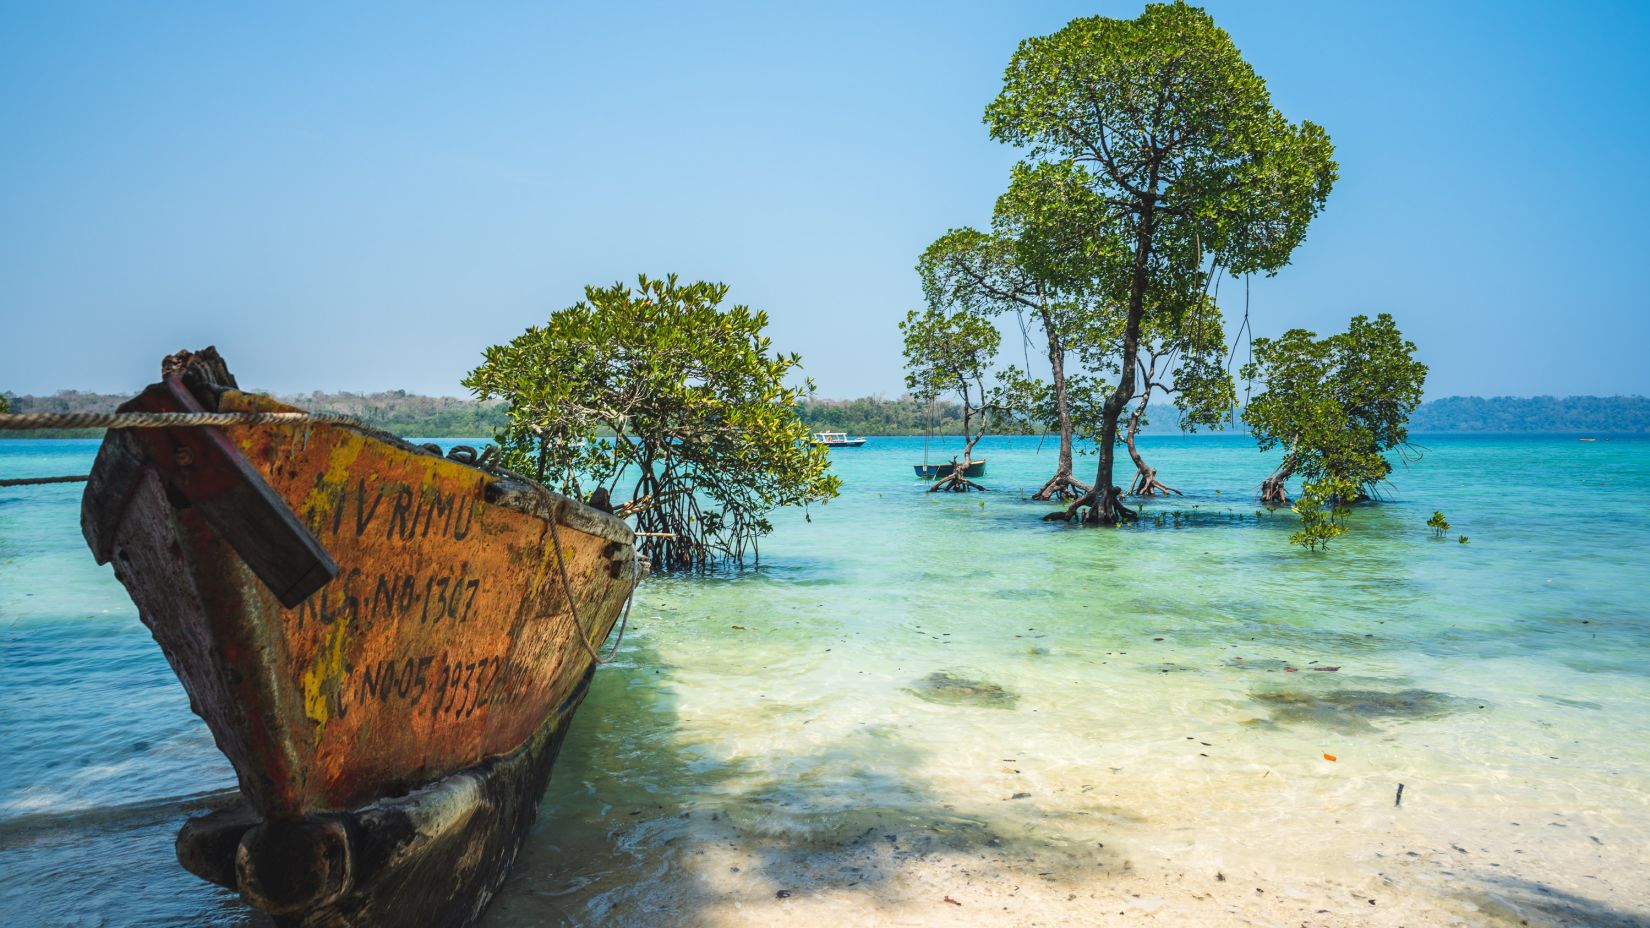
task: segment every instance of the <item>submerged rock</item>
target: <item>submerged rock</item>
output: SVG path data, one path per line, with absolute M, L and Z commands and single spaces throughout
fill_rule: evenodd
M 1539 698 L 1556 704 L 1569 707 L 1593 710 L 1600 710 L 1604 708 L 1602 704 L 1592 701 L 1576 700 L 1558 696 L 1543 694 Z
M 1272 719 L 1281 723 L 1308 723 L 1345 732 L 1373 730 L 1370 720 L 1408 720 L 1439 717 L 1453 711 L 1462 702 L 1456 698 L 1439 692 L 1412 688 L 1398 691 L 1341 689 L 1318 694 L 1295 690 L 1266 691 L 1252 694 L 1251 698 L 1267 706 Z
M 1017 703 L 1019 695 L 995 683 L 963 677 L 944 671 L 937 671 L 926 676 L 905 691 L 927 701 L 944 705 L 972 705 L 982 707 L 1012 709 Z
M 1269 672 L 1283 671 L 1287 668 L 1294 666 L 1287 661 L 1274 658 L 1267 658 L 1247 659 L 1240 657 L 1232 657 L 1225 662 L 1225 666 L 1243 670 Z

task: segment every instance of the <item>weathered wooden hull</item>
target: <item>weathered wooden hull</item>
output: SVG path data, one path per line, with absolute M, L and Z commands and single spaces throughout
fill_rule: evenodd
M 271 918 L 279 928 L 364 928 L 368 926 L 458 926 L 474 924 L 503 883 L 536 817 L 538 799 L 545 790 L 577 705 L 584 698 L 590 672 L 565 705 L 522 747 L 402 796 L 378 801 L 323 820 L 338 823 L 351 839 L 352 866 L 371 875 L 330 903 Z M 255 811 L 246 804 L 189 820 L 178 835 L 177 850 L 182 865 L 203 879 L 237 889 L 236 854 L 247 833 L 261 822 Z
M 950 476 L 955 468 L 954 464 L 948 462 L 941 464 L 926 464 L 913 466 L 917 476 L 929 479 L 937 479 Z M 972 478 L 984 476 L 987 462 L 983 459 L 971 461 L 965 468 L 962 475 L 966 478 Z
M 606 513 L 385 435 L 343 425 L 305 424 L 115 430 L 106 437 L 85 496 L 82 525 L 99 560 L 109 560 L 239 778 L 246 809 L 185 827 L 179 857 L 195 873 L 237 889 L 248 902 L 295 925 L 470 925 L 512 862 L 601 646 L 643 571 L 627 527 Z M 126 406 L 137 411 L 277 411 L 289 408 L 234 389 L 226 370 L 185 360 L 173 375 Z

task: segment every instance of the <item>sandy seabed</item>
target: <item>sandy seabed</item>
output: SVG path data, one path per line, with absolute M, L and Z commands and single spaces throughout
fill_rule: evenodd
M 1625 771 L 1588 769 L 1568 778 L 1557 756 L 1551 778 L 1521 779 L 1487 764 L 1450 783 L 1421 763 L 1426 744 L 1399 735 L 1380 740 L 1375 757 L 1310 755 L 1306 742 L 1335 740 L 1309 734 L 1259 731 L 1224 744 L 1181 734 L 1133 744 L 1106 762 L 1036 762 L 1025 753 L 954 744 L 945 765 L 879 781 L 861 768 L 815 770 L 801 793 L 774 792 L 760 776 L 739 786 L 740 798 L 676 808 L 656 802 L 586 808 L 585 824 L 558 836 L 554 816 L 542 822 L 487 921 L 494 928 L 540 925 L 947 925 L 1057 926 L 1121 924 L 1303 926 L 1650 926 L 1650 881 L 1642 795 Z M 1292 744 L 1291 756 L 1262 763 L 1252 755 Z M 1408 775 L 1401 806 L 1395 787 Z

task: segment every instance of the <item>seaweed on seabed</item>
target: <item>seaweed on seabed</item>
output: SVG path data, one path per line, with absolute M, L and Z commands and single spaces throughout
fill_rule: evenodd
M 1279 723 L 1307 723 L 1345 732 L 1376 730 L 1369 719 L 1398 721 L 1436 718 L 1462 707 L 1466 701 L 1439 692 L 1412 688 L 1398 691 L 1360 690 L 1353 689 L 1335 690 L 1319 695 L 1299 690 L 1279 690 L 1252 693 L 1251 698 L 1267 706 L 1273 721 Z
M 990 708 L 1013 709 L 1018 701 L 1020 695 L 993 682 L 964 677 L 945 671 L 936 671 L 917 681 L 914 688 L 909 688 L 905 691 L 926 701 L 943 705 L 969 705 Z

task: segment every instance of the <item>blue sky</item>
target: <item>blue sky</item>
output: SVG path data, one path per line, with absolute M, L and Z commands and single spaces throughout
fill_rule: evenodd
M 482 350 L 579 298 L 583 285 L 669 272 L 730 283 L 734 299 L 769 311 L 775 347 L 799 351 L 825 397 L 901 392 L 897 320 L 921 301 L 913 265 L 923 246 L 952 226 L 985 224 L 1017 152 L 988 139 L 980 117 L 1019 38 L 1054 31 L 1077 15 L 1136 16 L 1137 2 L 944 4 L 277 4 L 10 3 L 0 14 L 0 390 L 129 390 L 152 380 L 165 352 L 217 343 L 246 384 L 279 391 L 396 388 L 453 395 Z M 1650 141 L 1650 4 L 1222 2 L 1207 6 L 1265 79 L 1286 116 L 1323 123 L 1335 140 L 1342 178 L 1291 267 L 1251 288 L 1251 316 L 1260 335 L 1299 325 L 1329 331 L 1357 312 L 1391 311 L 1432 368 L 1427 394 L 1650 393 L 1650 301 L 1645 294 Z M 1241 285 L 1221 289 L 1229 313 L 1241 313 Z

